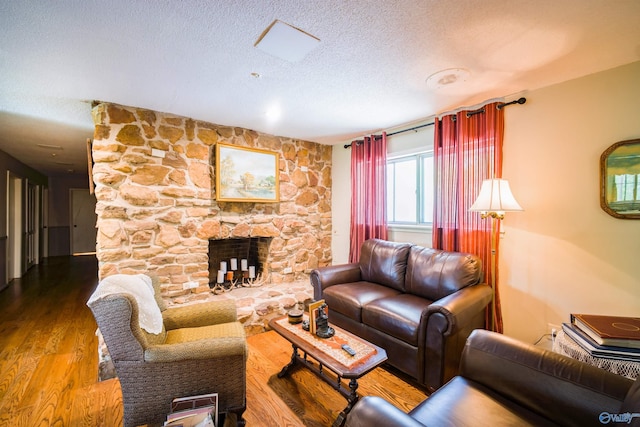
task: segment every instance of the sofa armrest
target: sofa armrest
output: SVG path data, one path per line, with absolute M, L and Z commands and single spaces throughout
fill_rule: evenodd
M 236 356 L 246 358 L 248 353 L 246 341 L 245 337 L 227 337 L 223 338 L 217 337 L 210 339 L 172 344 L 167 344 L 153 345 L 145 349 L 144 356 L 145 362 L 171 362 L 200 359 L 203 360 L 219 358 L 230 356 Z
M 211 301 L 181 306 L 171 307 L 162 312 L 163 319 L 165 327 L 168 330 L 183 328 L 197 327 L 234 322 L 237 320 L 237 312 L 234 300 L 220 300 L 218 301 Z
M 426 324 L 425 335 L 424 383 L 429 391 L 433 392 L 454 376 L 458 374 L 461 355 L 468 336 L 475 329 L 485 327 L 485 309 L 491 300 L 492 294 L 490 287 L 485 284 L 480 284 L 466 287 L 452 294 L 433 302 L 425 311 Z
M 373 426 L 416 427 L 424 427 L 424 425 L 379 396 L 366 396 L 359 399 L 357 403 L 348 414 L 345 427 L 369 427 Z
M 490 302 L 492 298 L 492 292 L 490 287 L 484 283 L 464 288 L 450 295 L 433 302 L 427 309 L 427 316 L 437 313 L 442 314 L 447 320 L 446 330 L 442 331 L 445 336 L 453 334 L 462 329 L 472 321 Z
M 311 283 L 314 289 L 314 299 L 317 300 L 321 299 L 323 290 L 332 285 L 347 283 L 356 282 L 361 280 L 361 271 L 358 263 L 350 263 L 348 264 L 343 264 L 323 267 L 312 270 L 310 277 Z
M 546 418 L 554 420 L 558 425 L 574 426 L 599 425 L 599 415 L 604 412 L 619 413 L 623 401 L 633 382 L 629 379 L 579 361 L 494 332 L 483 330 L 475 330 L 469 337 L 463 351 L 460 375 L 478 383 Z

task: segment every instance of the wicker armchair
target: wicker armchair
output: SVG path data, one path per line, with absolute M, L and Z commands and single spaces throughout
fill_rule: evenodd
M 218 393 L 219 411 L 234 415 L 238 426 L 244 426 L 245 422 L 242 415 L 246 407 L 246 373 L 247 347 L 244 329 L 238 320 L 234 301 L 213 301 L 178 307 L 166 308 L 156 290 L 156 300 L 161 310 L 164 325 L 159 335 L 150 334 L 140 327 L 138 319 L 138 306 L 134 297 L 125 293 L 109 295 L 88 304 L 93 313 L 108 349 L 121 385 L 124 408 L 124 427 L 130 427 L 145 424 L 162 424 L 170 410 L 170 404 L 173 398 L 210 393 Z

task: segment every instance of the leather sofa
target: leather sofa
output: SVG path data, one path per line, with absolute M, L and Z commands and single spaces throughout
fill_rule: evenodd
M 635 381 L 562 355 L 489 331 L 477 330 L 470 335 L 462 355 L 460 374 L 430 396 L 407 414 L 379 396 L 365 396 L 358 401 L 348 415 L 345 427 L 367 427 L 375 425 L 388 427 L 497 426 L 605 426 L 640 425 L 640 378 Z
M 480 259 L 475 255 L 437 250 L 410 244 L 371 239 L 362 244 L 360 262 L 319 268 L 312 271 L 311 276 L 315 300 L 324 299 L 328 306 L 328 321 L 385 349 L 388 356 L 388 364 L 407 374 L 431 393 L 457 374 L 463 347 L 472 330 L 485 327 L 485 309 L 493 297 L 490 287 L 481 282 L 482 268 Z

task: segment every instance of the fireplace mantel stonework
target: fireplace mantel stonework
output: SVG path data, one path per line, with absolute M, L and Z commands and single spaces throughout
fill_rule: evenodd
M 222 126 L 164 113 L 101 102 L 92 109 L 95 126 L 94 140 L 92 145 L 93 177 L 97 202 L 97 254 L 100 278 L 119 273 L 131 274 L 144 273 L 157 275 L 161 279 L 163 296 L 173 304 L 186 303 L 210 298 L 208 256 L 209 240 L 242 237 L 272 237 L 264 274 L 272 284 L 307 280 L 311 269 L 331 263 L 331 146 L 270 135 L 242 128 Z M 259 148 L 279 153 L 280 203 L 219 203 L 215 201 L 214 157 L 216 143 Z M 197 288 L 184 289 L 184 283 L 197 282 Z M 291 268 L 292 273 L 284 274 L 285 268 Z

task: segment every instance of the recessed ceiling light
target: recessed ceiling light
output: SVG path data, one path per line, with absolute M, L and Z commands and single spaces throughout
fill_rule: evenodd
M 267 109 L 266 113 L 265 113 L 267 118 L 270 122 L 274 122 L 278 120 L 281 116 L 281 110 L 279 106 L 277 105 L 273 105 Z
M 292 62 L 296 62 L 302 59 L 320 43 L 319 39 L 297 28 L 276 19 L 262 34 L 254 45 L 257 48 L 267 53 L 282 59 Z
M 462 68 L 450 68 L 443 70 L 439 71 L 433 74 L 426 79 L 427 86 L 432 89 L 436 89 L 444 87 L 458 83 L 466 81 L 470 74 L 469 70 Z

